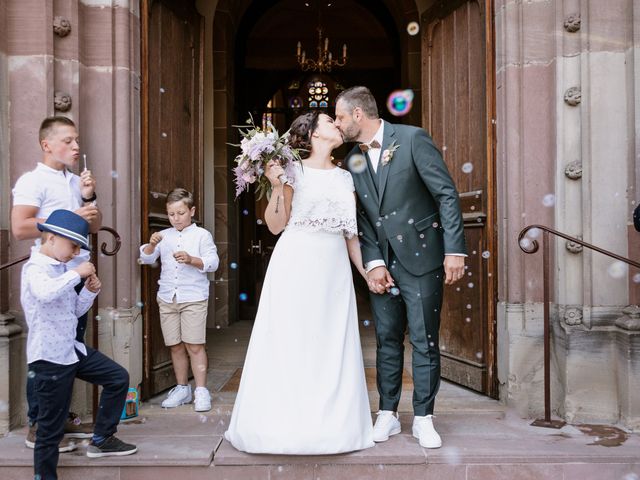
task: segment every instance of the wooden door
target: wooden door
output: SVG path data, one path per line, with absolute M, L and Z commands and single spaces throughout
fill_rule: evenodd
M 142 169 L 141 173 L 142 219 L 141 233 L 143 242 L 147 242 L 151 233 L 169 227 L 165 204 L 167 192 L 176 187 L 183 187 L 193 193 L 196 209 L 196 223 L 203 219 L 202 184 L 202 108 L 203 22 L 192 0 L 157 0 L 152 2 L 145 0 L 142 4 L 142 69 L 143 75 L 142 98 Z M 143 397 L 147 398 L 175 384 L 169 351 L 164 344 L 160 327 L 156 294 L 160 268 L 145 266 L 142 270 L 142 288 L 144 323 L 144 358 Z
M 494 169 L 493 164 L 493 45 L 491 1 L 446 0 L 438 3 L 423 16 L 423 115 L 424 125 L 440 148 L 460 194 L 469 256 L 466 263 L 468 267 L 464 280 L 445 290 L 440 337 L 443 377 L 488 395 L 497 396 L 495 368 L 495 303 L 496 299 L 494 203 L 493 182 Z

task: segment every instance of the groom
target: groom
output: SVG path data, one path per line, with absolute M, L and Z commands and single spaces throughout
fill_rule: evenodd
M 374 440 L 381 443 L 401 430 L 397 409 L 401 394 L 405 329 L 407 325 L 412 346 L 413 394 L 414 421 L 413 434 L 424 448 L 439 448 L 443 442 L 433 426 L 432 416 L 440 379 L 439 328 L 443 289 L 443 281 L 449 285 L 463 278 L 466 252 L 462 218 L 457 191 L 440 153 L 427 133 L 420 128 L 391 124 L 379 118 L 375 99 L 366 87 L 358 86 L 343 91 L 336 99 L 335 124 L 341 132 L 345 142 L 355 141 L 360 143 L 346 156 L 359 200 L 358 221 L 363 259 L 367 273 L 377 337 L 377 386 L 380 396 L 380 409 L 374 428 Z

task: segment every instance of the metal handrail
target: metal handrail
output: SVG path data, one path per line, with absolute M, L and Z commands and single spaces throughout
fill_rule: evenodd
M 536 224 L 527 226 L 519 233 L 518 242 L 520 249 L 527 254 L 535 254 L 539 249 L 538 241 L 534 239 L 527 242 L 523 241 L 526 234 L 533 229 L 538 229 L 542 231 L 543 268 L 544 324 L 544 389 L 545 415 L 544 419 L 536 419 L 531 425 L 550 428 L 562 428 L 566 422 L 559 420 L 551 420 L 550 395 L 550 292 L 549 245 L 549 234 L 552 234 L 633 266 L 640 268 L 640 263 L 588 243 L 582 240 L 568 235 L 545 226 Z

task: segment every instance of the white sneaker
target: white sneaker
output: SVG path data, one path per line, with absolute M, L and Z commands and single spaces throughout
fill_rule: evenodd
M 211 396 L 209 390 L 205 387 L 197 387 L 194 392 L 195 396 L 194 404 L 194 408 L 196 412 L 203 412 L 211 410 Z
M 434 415 L 428 415 L 426 416 L 415 416 L 412 428 L 413 436 L 419 440 L 419 444 L 423 447 L 433 449 L 442 447 L 442 441 L 440 436 L 434 428 L 432 419 Z
M 162 408 L 173 408 L 188 403 L 192 402 L 192 393 L 190 385 L 175 385 L 177 386 L 170 390 L 166 399 L 162 403 Z
M 376 413 L 378 417 L 376 420 L 373 430 L 373 438 L 374 442 L 383 442 L 388 440 L 390 436 L 401 432 L 401 425 L 395 412 L 382 410 Z

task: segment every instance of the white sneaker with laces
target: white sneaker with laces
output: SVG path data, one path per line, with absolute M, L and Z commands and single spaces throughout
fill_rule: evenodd
M 373 430 L 373 438 L 374 442 L 383 442 L 388 440 L 390 436 L 401 432 L 401 426 L 397 414 L 392 411 L 386 411 L 382 410 L 377 413 L 377 418 Z
M 177 385 L 172 389 L 170 390 L 166 399 L 162 403 L 162 408 L 173 408 L 185 404 L 192 402 L 192 393 L 190 385 Z
M 211 396 L 209 390 L 205 387 L 197 387 L 194 392 L 195 396 L 194 404 L 194 408 L 196 412 L 203 412 L 211 410 Z
M 433 425 L 433 415 L 428 415 L 426 416 L 415 416 L 412 429 L 413 436 L 419 440 L 419 444 L 423 447 L 433 449 L 442 447 L 442 441 L 440 436 L 435 429 Z

